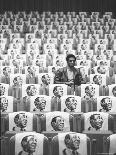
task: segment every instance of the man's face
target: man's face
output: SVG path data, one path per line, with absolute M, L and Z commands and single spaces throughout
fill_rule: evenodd
M 5 91 L 5 87 L 1 84 L 0 85 L 0 94 L 1 96 L 4 95 Z
M 77 135 L 70 135 L 71 139 L 70 141 L 70 145 L 72 150 L 76 150 L 79 149 L 80 141 L 80 137 L 77 137 Z
M 63 97 L 63 87 L 57 87 L 57 95 L 61 97 L 62 95 Z
M 43 67 L 43 61 L 41 60 L 36 60 L 36 65 L 40 67 Z
M 47 74 L 46 73 L 45 77 L 42 78 L 42 82 L 47 85 L 50 84 L 50 76 Z
M 105 102 L 103 103 L 102 104 L 103 109 L 107 111 L 110 111 L 112 107 L 112 100 L 109 98 L 105 98 Z
M 19 114 L 18 125 L 16 126 L 20 127 L 24 127 L 22 128 L 26 127 L 27 123 L 27 116 L 24 114 Z
M 8 104 L 8 100 L 4 97 L 2 97 L 1 100 L 0 106 L 0 110 L 5 111 L 7 110 Z
M 37 92 L 37 90 L 35 86 L 33 85 L 31 85 L 30 88 L 27 93 L 29 97 L 30 96 L 35 96 Z
M 63 131 L 64 125 L 64 119 L 61 117 L 57 117 L 56 120 L 56 126 L 59 131 Z
M 84 61 L 81 61 L 80 65 L 84 66 L 88 66 L 88 65 L 87 61 L 83 60 Z
M 35 68 L 31 67 L 30 66 L 27 70 L 30 75 L 34 75 L 35 71 Z
M 13 81 L 15 86 L 22 86 L 23 81 L 21 77 L 19 76 L 18 75 L 14 81 Z
M 112 92 L 115 98 L 116 96 L 116 88 L 115 86 Z
M 3 69 L 3 73 L 5 76 L 9 76 L 11 72 L 11 68 L 7 67 L 6 66 L 4 71 Z
M 46 100 L 42 97 L 40 97 L 38 103 L 36 100 L 36 105 L 35 105 L 37 109 L 43 110 L 44 109 L 45 109 L 46 104 Z
M 70 57 L 67 62 L 67 65 L 70 67 L 74 67 L 75 65 L 75 58 L 71 57 Z
M 73 97 L 70 97 L 69 100 L 70 101 L 66 103 L 67 108 L 71 110 L 77 109 L 76 108 L 77 104 L 77 100 Z
M 16 59 L 12 61 L 12 63 L 15 67 L 19 67 L 21 63 L 19 59 L 16 60 Z
M 99 74 L 98 76 L 96 76 L 95 80 L 94 78 L 94 83 L 100 85 L 102 84 L 102 78 Z
M 111 53 L 109 50 L 106 50 L 106 55 L 107 59 L 110 59 Z
M 86 91 L 87 96 L 90 96 L 91 97 L 95 95 L 95 88 L 93 86 L 89 86 L 89 90 L 88 88 Z
M 100 66 L 98 69 L 98 73 L 103 74 L 107 73 L 106 72 L 106 68 L 104 66 Z
M 103 118 L 99 115 L 101 114 L 96 114 L 95 113 L 94 118 L 91 123 L 91 126 L 96 129 L 100 129 L 101 128 L 103 123 Z
M 31 153 L 35 152 L 37 145 L 37 140 L 34 136 L 30 136 L 28 137 L 27 146 L 27 152 Z
M 64 127 L 64 119 L 62 117 L 58 116 L 56 119 L 56 121 L 54 125 L 55 131 L 63 131 Z

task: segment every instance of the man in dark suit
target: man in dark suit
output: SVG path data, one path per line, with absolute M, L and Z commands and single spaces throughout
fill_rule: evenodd
M 73 66 L 75 66 L 76 58 L 73 54 L 68 54 L 66 58 L 67 64 L 67 66 L 59 69 L 58 70 L 55 74 L 54 83 L 57 84 L 65 84 L 71 87 L 73 86 L 74 89 L 74 84 L 77 85 L 81 85 L 82 76 L 80 72 Z

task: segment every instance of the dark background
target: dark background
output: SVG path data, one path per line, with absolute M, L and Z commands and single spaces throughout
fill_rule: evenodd
M 116 0 L 0 0 L 0 10 L 1 12 L 6 11 L 34 11 L 34 10 L 42 12 L 43 11 L 49 11 L 53 12 L 58 11 L 65 11 L 63 12 L 72 11 L 98 11 L 100 12 L 111 11 L 115 13 L 116 13 Z

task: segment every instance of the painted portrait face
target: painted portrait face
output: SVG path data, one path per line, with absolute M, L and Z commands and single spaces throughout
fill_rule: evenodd
M 54 130 L 57 131 L 63 131 L 64 127 L 64 120 L 61 116 L 57 116 L 53 118 L 51 124 Z
M 16 76 L 18 77 L 15 77 L 13 81 L 15 87 L 16 86 L 22 86 L 23 81 L 21 77 L 20 76 Z
M 98 73 L 101 74 L 105 74 L 106 72 L 106 68 L 103 66 L 99 66 L 97 69 Z
M 21 60 L 19 59 L 13 59 L 12 63 L 13 65 L 14 66 L 18 68 L 20 66 L 21 62 Z
M 80 62 L 80 65 L 84 66 L 88 66 L 88 65 L 87 61 L 84 60 Z
M 104 97 L 101 101 L 101 105 L 102 107 L 106 112 L 111 110 L 112 106 L 112 102 L 111 98 L 107 97 L 105 99 Z
M 91 114 L 90 121 L 91 126 L 97 130 L 101 128 L 103 123 L 103 119 L 101 115 L 99 114 L 93 114 L 92 116 Z
M 55 95 L 59 97 L 63 96 L 63 87 L 59 86 L 55 89 L 57 89 L 55 93 Z
M 72 135 L 74 134 L 70 135 L 71 139 L 70 141 L 71 147 L 72 150 L 76 150 L 79 149 L 80 141 L 80 137 L 79 137 L 76 135 Z
M 34 75 L 36 70 L 34 67 L 28 67 L 27 70 L 30 75 Z
M 111 57 L 111 51 L 110 50 L 106 50 L 106 53 L 105 54 L 107 59 L 109 60 Z
M 23 128 L 27 126 L 27 115 L 26 117 L 25 113 L 20 113 L 16 115 L 14 119 L 14 121 L 17 127 Z
M 37 92 L 37 88 L 33 85 L 29 85 L 26 90 L 28 96 L 35 96 Z
M 4 67 L 3 69 L 3 73 L 5 76 L 9 76 L 11 72 L 11 68 L 9 67 Z
M 0 96 L 4 95 L 5 93 L 5 88 L 1 83 L 0 85 Z
M 72 134 L 68 134 L 66 135 L 64 140 L 66 147 L 74 151 L 78 149 L 79 149 L 80 143 L 80 137 L 75 134 L 76 133 L 70 133 Z
M 115 98 L 116 96 L 116 85 L 114 88 L 113 86 L 112 92 Z
M 31 135 L 24 137 L 21 142 L 22 147 L 24 151 L 30 153 L 31 154 L 35 152 L 36 151 L 37 143 L 37 139 L 34 135 Z
M 41 79 L 43 83 L 47 85 L 50 84 L 50 77 L 47 73 L 46 75 L 43 75 Z
M 85 90 L 86 95 L 92 97 L 95 95 L 95 88 L 91 85 L 90 85 L 86 87 Z
M 46 105 L 46 99 L 45 101 L 44 97 L 37 97 L 34 102 L 35 105 L 37 109 L 44 110 Z
M 4 112 L 7 110 L 8 106 L 8 102 L 7 98 L 3 97 L 1 97 L 0 100 L 0 109 L 3 113 Z
M 43 67 L 44 63 L 43 60 L 38 60 L 40 59 L 36 60 L 36 66 Z
M 66 105 L 68 109 L 72 110 L 76 109 L 77 104 L 77 100 L 73 97 L 68 97 L 65 102 Z
M 95 75 L 93 78 L 93 82 L 98 85 L 101 85 L 102 83 L 102 76 L 100 75 Z

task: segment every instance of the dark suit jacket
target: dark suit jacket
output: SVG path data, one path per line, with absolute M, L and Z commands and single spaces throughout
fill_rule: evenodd
M 68 82 L 68 76 L 67 71 L 67 67 L 62 67 L 64 68 L 60 68 L 56 73 L 54 79 L 54 83 L 57 84 L 62 84 L 66 82 Z M 74 68 L 74 78 L 75 80 L 74 81 L 76 85 L 80 85 L 81 84 L 81 80 L 82 78 L 81 73 L 77 70 L 79 69 Z

